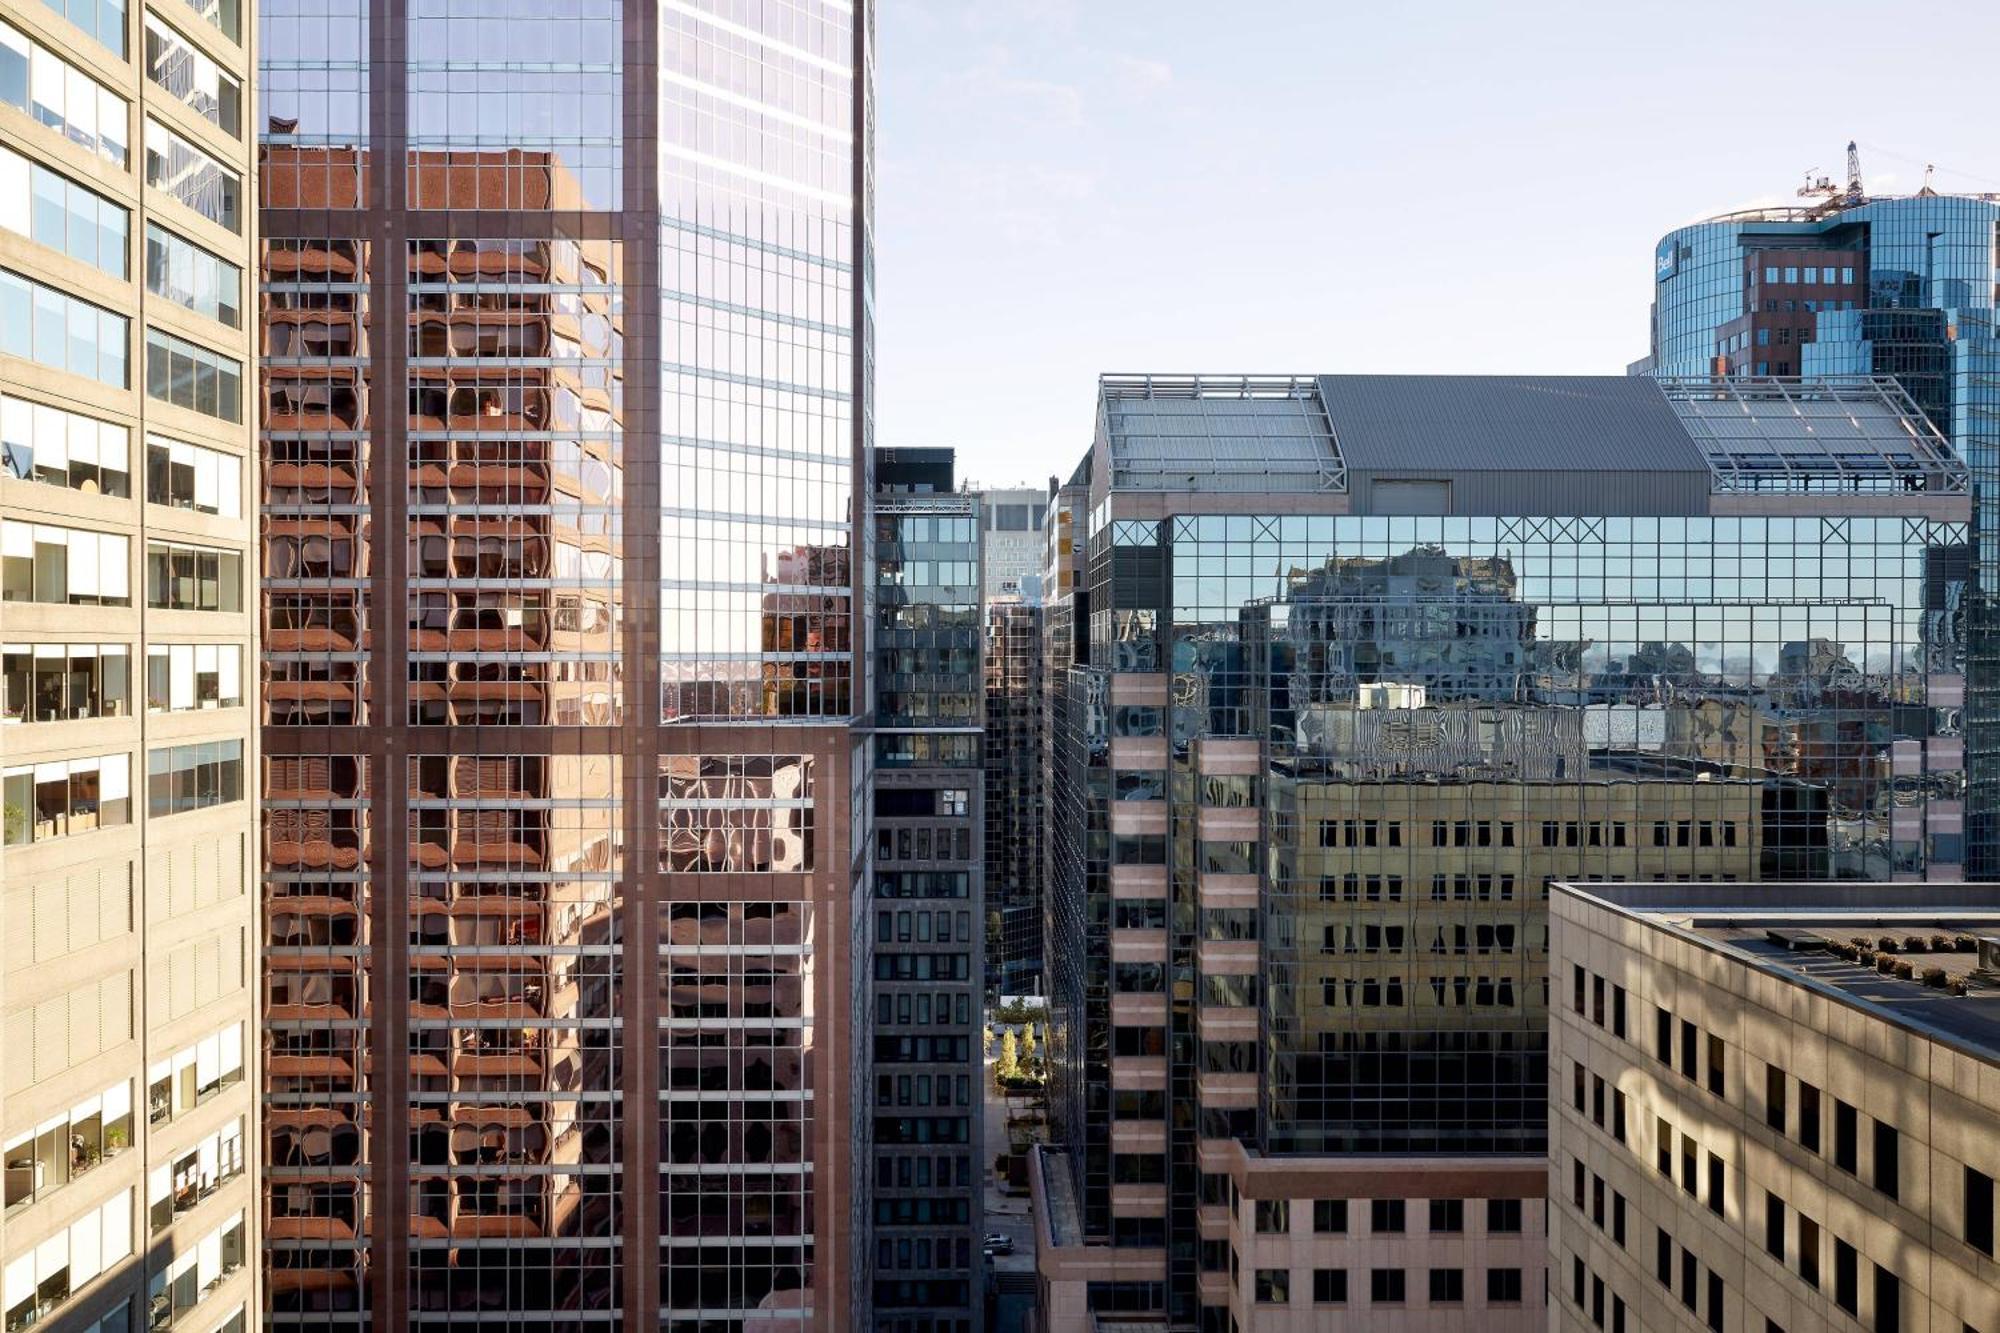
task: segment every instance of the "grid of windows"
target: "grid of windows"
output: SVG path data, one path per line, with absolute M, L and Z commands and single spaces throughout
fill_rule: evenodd
M 158 541 L 147 543 L 147 606 L 159 609 L 207 611 L 234 613 L 242 610 L 243 557 L 241 551 Z
M 132 708 L 131 649 L 123 643 L 55 643 L 8 643 L 0 653 L 0 722 L 46 722 L 78 719 L 129 716 Z
M 49 368 L 75 374 L 121 389 L 129 386 L 129 320 L 123 316 L 16 273 L 0 269 L 0 352 L 29 359 Z
M 128 105 L 125 100 L 11 24 L 0 19 L 0 98 L 51 130 L 122 169 L 129 160 Z
M 147 291 L 232 328 L 241 327 L 242 270 L 150 221 L 146 230 L 146 281 Z
M 4 785 L 4 842 L 8 845 L 28 845 L 131 823 L 131 756 L 123 752 L 5 768 L 0 775 L 0 785 Z
M 242 421 L 242 363 L 157 329 L 146 329 L 146 392 L 151 398 L 231 423 Z
M 187 813 L 243 799 L 243 742 L 235 739 L 150 750 L 148 754 L 148 814 L 153 817 Z
M 240 82 L 153 12 L 147 11 L 144 17 L 144 73 L 158 88 L 234 138 L 241 135 L 242 92 Z
M 1170 522 L 1173 580 L 1157 594 L 1171 613 L 1178 688 L 1173 735 L 1252 736 L 1260 675 L 1240 616 L 1266 585 L 1254 571 L 1289 569 L 1281 645 L 1299 664 L 1283 681 L 1292 722 L 1267 808 L 1277 842 L 1274 888 L 1303 948 L 1269 971 L 1266 1004 L 1279 1060 L 1276 1141 L 1303 1151 L 1390 1143 L 1431 1150 L 1491 1145 L 1493 1132 L 1538 1145 L 1546 931 L 1539 894 L 1499 894 L 1501 876 L 1526 886 L 1563 878 L 1746 878 L 1776 865 L 1799 877 L 1910 871 L 1934 853 L 1916 825 L 1892 829 L 1868 773 L 1875 740 L 1896 727 L 1893 699 L 1922 684 L 1922 663 L 1959 653 L 1955 627 L 1924 599 L 1924 571 L 1964 539 L 1960 528 L 1890 519 L 1414 519 L 1185 517 Z M 1165 650 L 1153 612 L 1108 609 L 1092 629 L 1113 667 L 1145 667 Z M 1760 708 L 1778 708 L 1811 757 L 1775 765 L 1738 738 Z M 1389 708 L 1369 707 L 1362 688 L 1377 680 L 1411 681 L 1426 697 Z M 1516 741 L 1461 739 L 1450 731 L 1476 703 Z M 1147 550 L 1160 524 L 1107 533 L 1107 559 Z M 1369 1010 L 1400 1009 L 1406 1038 L 1385 1043 Z M 1870 826 L 1867 839 L 1827 841 L 1827 815 Z M 1651 707 L 1633 706 L 1633 681 L 1673 691 Z M 1388 886 L 1436 881 L 1446 892 L 1426 899 Z M 1414 747 L 1406 727 L 1445 728 Z M 1555 692 L 1600 702 L 1579 709 L 1556 701 Z M 1428 616 L 1403 610 L 1422 587 Z M 1408 1117 L 1404 1098 L 1437 1111 Z M 1477 852 L 1480 875 L 1453 859 Z
M 411 466 L 409 721 L 415 725 L 614 725 L 622 719 L 622 364 L 617 356 L 622 327 L 618 247 L 556 238 L 547 241 L 413 240 L 409 253 L 410 452 Z
M 545 17 L 500 0 L 419 0 L 409 6 L 408 124 L 411 143 L 428 157 L 408 174 L 411 207 L 486 207 L 615 209 L 621 202 L 622 47 L 620 7 L 614 0 L 581 0 Z
M 0 444 L 7 476 L 121 498 L 130 494 L 129 429 L 53 405 L 0 394 Z
M 129 575 L 130 539 L 122 534 L 109 534 L 7 520 L 0 523 L 0 600 L 51 604 L 122 606 L 130 604 Z
M 260 300 L 265 346 L 260 414 L 263 469 L 260 515 L 264 526 L 262 594 L 264 713 L 268 725 L 355 725 L 370 721 L 368 651 L 371 498 L 365 485 L 372 454 L 370 416 L 373 370 L 358 353 L 369 345 L 368 245 L 348 239 L 267 238 L 263 251 Z M 290 32 L 304 21 L 294 14 L 267 21 L 263 37 Z M 274 177 L 266 170 L 266 190 L 300 185 L 297 171 Z M 501 628 L 508 608 L 496 605 L 484 619 Z M 477 614 L 460 628 L 469 631 L 481 628 Z M 322 19 L 320 33 L 344 31 Z M 420 636 L 411 647 L 421 652 L 427 644 Z
M 152 503 L 229 518 L 242 518 L 241 484 L 242 460 L 234 455 L 202 446 L 150 435 L 147 440 L 147 500 Z
M 144 125 L 144 178 L 147 185 L 158 188 L 200 216 L 232 233 L 243 231 L 241 176 L 198 146 L 149 116 Z
M 123 280 L 128 276 L 130 211 L 52 169 L 0 144 L 0 226 Z

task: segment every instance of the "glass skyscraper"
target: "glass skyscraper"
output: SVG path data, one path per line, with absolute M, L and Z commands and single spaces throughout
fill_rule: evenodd
M 980 1228 L 985 1181 L 983 1027 L 985 967 L 979 496 L 954 490 L 954 458 L 949 448 L 877 449 L 874 458 L 874 694 L 872 847 L 873 883 L 866 946 L 856 959 L 870 974 L 868 1121 L 872 1206 L 856 1242 L 868 1256 L 874 1329 L 887 1333 L 972 1333 L 983 1326 L 984 1270 Z
M 1951 731 L 1964 737 L 1966 752 L 1963 829 L 1944 833 L 1927 854 L 1936 874 L 1988 879 L 2000 876 L 2000 636 L 2000 438 L 2000 340 L 1994 328 L 1995 293 L 2000 291 L 2000 197 L 1942 195 L 1927 190 L 1908 197 L 1837 197 L 1818 207 L 1763 209 L 1727 215 L 1674 230 L 1657 245 L 1650 355 L 1633 369 L 1668 376 L 1892 375 L 1932 425 L 1950 441 L 1970 472 L 1974 501 L 1967 602 L 1967 689 L 1964 699 L 1945 702 Z
M 552 8 L 504 0 L 273 0 L 262 22 L 264 661 L 268 1318 L 273 1329 L 456 1327 L 483 1320 L 529 1329 L 841 1328 L 867 1300 L 855 1279 L 857 934 L 869 768 L 855 728 L 867 666 L 857 622 L 867 539 L 870 4 L 595 0 Z
M 1328 376 L 1316 379 L 1108 378 L 1103 381 L 1076 584 L 1062 596 L 1082 638 L 1059 680 L 1050 940 L 1080 941 L 1050 954 L 1060 1147 L 1035 1172 L 1049 1240 L 1081 1291 L 1044 1291 L 1050 1328 L 1083 1328 L 1079 1315 L 1145 1311 L 1183 1328 L 1254 1327 L 1272 1305 L 1465 1309 L 1493 1328 L 1540 1326 L 1549 993 L 1546 900 L 1553 880 L 1923 879 L 1956 833 L 1964 757 L 1949 716 L 1962 690 L 1967 477 L 1944 439 L 1892 379 L 1729 386 L 1700 380 Z

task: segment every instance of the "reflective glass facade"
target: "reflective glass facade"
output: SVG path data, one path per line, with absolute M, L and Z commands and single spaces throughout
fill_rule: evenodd
M 869 906 L 871 1211 L 866 1224 L 872 1327 L 885 1333 L 969 1333 L 983 1326 L 984 1266 L 980 1241 L 985 1170 L 983 1139 L 984 882 L 979 508 L 977 495 L 952 492 L 949 452 L 930 492 L 916 492 L 896 457 L 910 451 L 879 450 L 873 513 L 875 773 L 872 813 L 873 896 Z
M 1089 636 L 1064 673 L 1050 934 L 1083 942 L 1051 959 L 1059 1112 L 1084 1231 L 1127 1250 L 1162 1253 L 1167 1307 L 1178 1326 L 1227 1326 L 1212 1298 L 1228 1256 L 1200 1243 L 1229 1202 L 1222 1144 L 1314 1171 L 1349 1155 L 1535 1159 L 1546 1147 L 1547 886 L 1570 880 L 1920 879 L 1959 860 L 1965 759 L 1953 721 L 1964 684 L 1965 496 L 1735 496 L 1690 453 L 1691 513 L 1643 513 L 1679 481 L 1635 488 L 1618 452 L 1663 402 L 1606 425 L 1579 493 L 1603 506 L 1529 515 L 1486 510 L 1511 482 L 1446 467 L 1448 514 L 1365 512 L 1409 503 L 1410 465 L 1378 455 L 1379 422 L 1348 412 L 1364 391 L 1341 386 L 1323 404 L 1350 480 L 1308 493 L 1213 496 L 1201 485 L 1105 485 L 1112 461 L 1135 476 L 1151 443 L 1112 424 L 1094 454 L 1083 594 L 1069 600 Z M 1386 378 L 1431 430 L 1450 432 L 1422 381 Z M 1528 450 L 1494 442 L 1499 471 L 1529 476 Z M 1494 420 L 1543 390 L 1532 379 L 1520 400 L 1491 389 Z
M 1013 598 L 988 600 L 985 616 L 985 662 L 986 878 L 989 919 L 988 950 L 999 990 L 1004 994 L 1041 993 L 1043 954 L 1041 891 L 1045 810 L 1043 762 L 1043 611 L 1039 603 Z M 999 914 L 998 935 L 991 930 L 992 914 Z
M 1991 607 L 2000 576 L 2000 393 L 1994 387 L 2000 353 L 1993 316 L 2000 282 L 2000 201 L 1925 194 L 1814 210 L 1782 209 L 1727 216 L 1669 232 L 1657 249 L 1651 357 L 1639 367 L 1661 375 L 1893 375 L 1955 448 L 1970 472 L 1975 497 L 1973 563 L 1967 610 L 1967 693 L 1953 726 L 1964 735 L 1968 780 L 1963 873 L 1982 880 L 2000 874 L 2000 659 Z
M 860 1135 L 850 1121 L 855 901 L 867 882 L 848 812 L 868 807 L 852 682 L 866 677 L 852 630 L 867 379 L 853 349 L 864 312 L 866 5 L 593 3 L 534 14 L 501 0 L 286 0 L 267 9 L 262 46 L 264 560 L 265 956 L 271 980 L 264 1097 L 273 1117 L 267 1316 L 274 1329 L 457 1326 L 482 1318 L 528 1328 L 842 1327 L 855 1293 L 848 1227 Z

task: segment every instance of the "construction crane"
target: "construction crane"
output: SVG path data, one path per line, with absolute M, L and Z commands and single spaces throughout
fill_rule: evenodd
M 1860 168 L 1857 144 L 1851 140 L 1847 147 L 1847 176 L 1845 188 L 1836 185 L 1831 178 L 1823 174 L 1815 177 L 1811 170 L 1806 173 L 1807 183 L 1797 190 L 1799 197 L 1818 197 L 1824 201 L 1814 211 L 1832 211 L 1839 208 L 1854 206 L 1866 201 Z

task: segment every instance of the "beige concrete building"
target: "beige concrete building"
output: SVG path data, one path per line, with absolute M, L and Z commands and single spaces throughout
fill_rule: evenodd
M 1248 1333 L 1309 1333 L 1346 1329 L 1388 1333 L 1526 1333 L 1544 1328 L 1544 1161 L 1538 1156 L 1482 1159 L 1430 1157 L 1262 1158 L 1234 1140 L 1204 1143 L 1200 1168 L 1213 1186 L 1196 1211 L 1201 1248 L 1224 1259 L 1199 1279 L 1203 1301 L 1225 1309 L 1230 1326 Z M 1165 1263 L 1160 1250 L 1083 1244 L 1065 1167 L 1045 1152 L 1031 1164 L 1030 1182 L 1035 1194 L 1038 1329 L 1043 1333 L 1090 1333 L 1112 1326 L 1165 1326 L 1143 1300 Z
M 1995 1261 L 1995 1185 L 2000 1163 L 2000 890 L 1955 884 L 1692 884 L 1558 886 L 1552 899 L 1550 1266 L 1552 1329 L 1627 1332 L 1706 1329 L 1766 1333 L 1867 1329 L 1882 1333 L 1970 1333 L 2000 1329 L 2000 1264 Z
M 0 1304 L 7 1331 L 39 1323 L 92 1332 L 241 1330 L 255 1309 L 254 1083 L 257 940 L 248 876 L 253 854 L 253 440 L 247 269 L 252 246 L 251 8 L 237 0 L 0 0 L 0 714 L 5 839 L 0 839 Z

